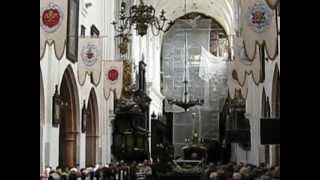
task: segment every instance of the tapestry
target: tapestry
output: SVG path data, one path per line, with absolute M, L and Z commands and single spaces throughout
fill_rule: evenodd
M 100 83 L 101 69 L 102 48 L 102 40 L 101 38 L 91 37 L 80 37 L 78 43 L 78 61 L 79 59 L 78 68 L 78 76 L 80 85 L 82 85 L 85 83 L 86 77 L 87 74 L 91 75 L 92 83 L 96 85 L 96 86 Z
M 242 35 L 244 42 L 246 53 L 249 59 L 253 60 L 259 52 L 259 50 L 256 45 L 257 43 L 260 46 L 264 45 L 266 49 L 267 55 L 269 59 L 274 60 L 277 55 L 277 38 L 276 17 L 275 12 L 268 6 L 265 0 L 244 0 L 241 4 L 241 9 L 244 11 L 241 15 L 241 21 Z
M 104 82 L 104 92 L 106 99 L 108 99 L 111 91 L 115 92 L 115 95 L 117 99 L 120 99 L 122 91 L 123 83 L 123 61 L 118 60 L 114 60 L 112 61 L 104 61 L 104 66 L 103 70 L 104 78 L 103 76 Z
M 68 5 L 68 0 L 40 0 L 40 60 L 43 56 L 44 50 L 46 44 L 50 45 L 54 44 L 55 54 L 58 59 L 61 59 L 64 53 L 65 44 L 66 40 L 67 29 L 66 27 L 67 23 L 67 19 L 68 11 L 67 13 Z

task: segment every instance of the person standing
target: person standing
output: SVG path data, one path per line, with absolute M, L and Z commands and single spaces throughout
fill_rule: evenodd
M 152 173 L 151 162 L 147 160 L 145 160 L 144 163 L 144 172 L 146 179 L 147 180 L 152 180 Z
M 139 163 L 137 167 L 136 174 L 136 180 L 145 180 L 145 173 L 143 164 Z
M 137 162 L 133 161 L 130 167 L 130 180 L 136 180 L 136 163 Z

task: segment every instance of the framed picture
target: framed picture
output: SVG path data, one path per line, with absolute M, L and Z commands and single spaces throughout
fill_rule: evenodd
M 53 127 L 58 127 L 59 123 L 60 125 L 61 113 L 61 100 L 60 96 L 58 92 L 58 87 L 56 84 L 55 88 L 55 92 L 53 98 L 53 104 L 52 109 L 53 107 L 52 119 L 52 123 Z
M 79 0 L 68 0 L 68 9 L 67 28 L 67 34 L 66 57 L 72 62 L 77 62 L 78 44 L 78 34 L 79 14 Z

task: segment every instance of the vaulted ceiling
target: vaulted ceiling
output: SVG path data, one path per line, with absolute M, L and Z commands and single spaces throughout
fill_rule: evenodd
M 157 15 L 162 9 L 166 12 L 165 16 L 170 20 L 174 20 L 182 16 L 187 13 L 193 12 L 197 12 L 202 13 L 213 18 L 222 25 L 228 35 L 235 34 L 235 24 L 236 24 L 234 16 L 236 7 L 239 0 L 144 0 L 144 3 L 147 4 L 153 5 L 157 11 Z

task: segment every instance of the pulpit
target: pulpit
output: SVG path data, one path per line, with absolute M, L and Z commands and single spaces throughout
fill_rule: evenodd
M 137 88 L 131 84 L 131 67 L 128 62 L 124 62 L 124 85 L 121 98 L 115 101 L 115 119 L 113 125 L 113 139 L 112 152 L 115 157 L 119 160 L 133 161 L 142 161 L 150 157 L 149 153 L 149 149 L 148 138 L 150 134 L 148 129 L 149 125 L 149 106 L 151 99 L 147 96 L 145 88 L 145 65 L 142 60 L 139 64 L 139 72 L 138 77 L 139 81 L 139 88 Z

